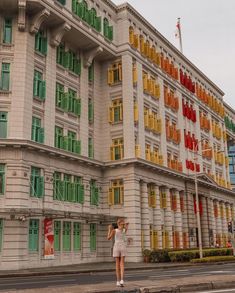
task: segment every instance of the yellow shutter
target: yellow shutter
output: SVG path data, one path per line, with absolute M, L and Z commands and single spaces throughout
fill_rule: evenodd
M 123 204 L 124 202 L 124 188 L 122 185 L 120 188 L 120 204 Z
M 114 73 L 112 69 L 109 69 L 108 72 L 108 84 L 111 85 L 114 83 Z
M 114 203 L 114 192 L 113 188 L 109 188 L 109 189 L 108 204 L 111 205 L 115 204 Z
M 136 101 L 134 103 L 134 122 L 138 122 L 138 105 Z
M 123 119 L 123 105 L 121 102 L 119 106 L 120 116 L 120 121 L 124 120 Z
M 136 157 L 140 157 L 140 145 L 135 145 L 135 155 Z
M 118 71 L 119 77 L 119 81 L 122 81 L 122 64 L 118 64 Z
M 151 191 L 151 207 L 156 208 L 156 195 L 155 191 Z
M 148 78 L 147 74 L 143 73 L 143 90 L 146 91 L 148 90 Z
M 134 31 L 132 27 L 130 27 L 129 30 L 129 41 L 131 45 L 134 45 Z
M 153 230 L 153 236 L 154 240 L 153 247 L 154 249 L 158 249 L 158 232 L 155 230 Z
M 137 70 L 136 65 L 133 65 L 133 84 L 136 84 L 137 82 Z
M 110 160 L 115 160 L 114 150 L 114 146 L 111 146 L 110 149 Z
M 114 121 L 114 108 L 113 107 L 109 107 L 109 123 L 113 123 Z

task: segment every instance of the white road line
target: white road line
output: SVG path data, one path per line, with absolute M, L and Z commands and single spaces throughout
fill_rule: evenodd
M 208 291 L 201 291 L 197 293 L 218 293 L 223 292 L 221 293 L 226 292 L 235 292 L 235 288 L 231 288 L 229 289 L 224 289 L 218 290 L 214 291 L 216 290 Z M 231 291 L 232 290 L 234 291 Z

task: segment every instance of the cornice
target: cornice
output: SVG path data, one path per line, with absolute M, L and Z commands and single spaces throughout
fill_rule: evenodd
M 128 3 L 125 3 L 118 6 L 118 12 L 122 12 L 122 11 L 126 10 L 129 12 L 137 19 L 159 39 L 171 49 L 174 53 L 176 55 L 182 60 L 190 67 L 188 69 L 193 68 L 198 75 L 202 78 L 208 82 L 212 87 L 218 91 L 220 95 L 224 96 L 224 92 L 214 83 L 195 65 L 183 54 L 171 43 L 151 24 L 132 6 Z

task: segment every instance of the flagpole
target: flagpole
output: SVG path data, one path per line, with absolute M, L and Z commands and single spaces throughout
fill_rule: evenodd
M 178 22 L 177 25 L 179 33 L 179 37 L 180 49 L 181 53 L 183 53 L 182 40 L 181 29 L 180 18 L 178 18 Z

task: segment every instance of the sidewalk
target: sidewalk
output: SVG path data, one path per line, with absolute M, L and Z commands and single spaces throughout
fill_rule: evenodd
M 48 293 L 122 293 L 161 293 L 196 292 L 203 290 L 214 289 L 235 288 L 235 275 L 227 275 L 224 274 L 220 275 L 211 275 L 209 276 L 205 275 L 184 277 L 175 279 L 156 280 L 152 279 L 136 281 L 127 281 L 124 288 L 117 288 L 114 282 L 107 282 L 95 284 L 58 286 L 55 287 L 43 288 L 43 292 Z M 67 274 L 86 273 L 112 271 L 114 272 L 115 268 L 115 264 L 113 263 L 103 263 L 62 266 L 57 267 L 41 268 L 16 271 L 0 271 L 0 278 L 12 277 L 35 276 Z M 166 269 L 182 269 L 191 266 L 199 266 L 194 264 L 186 263 L 126 263 L 126 272 L 131 270 Z M 41 293 L 42 289 L 31 289 L 25 290 L 15 290 L 3 291 L 6 293 L 14 292 L 21 293 Z

